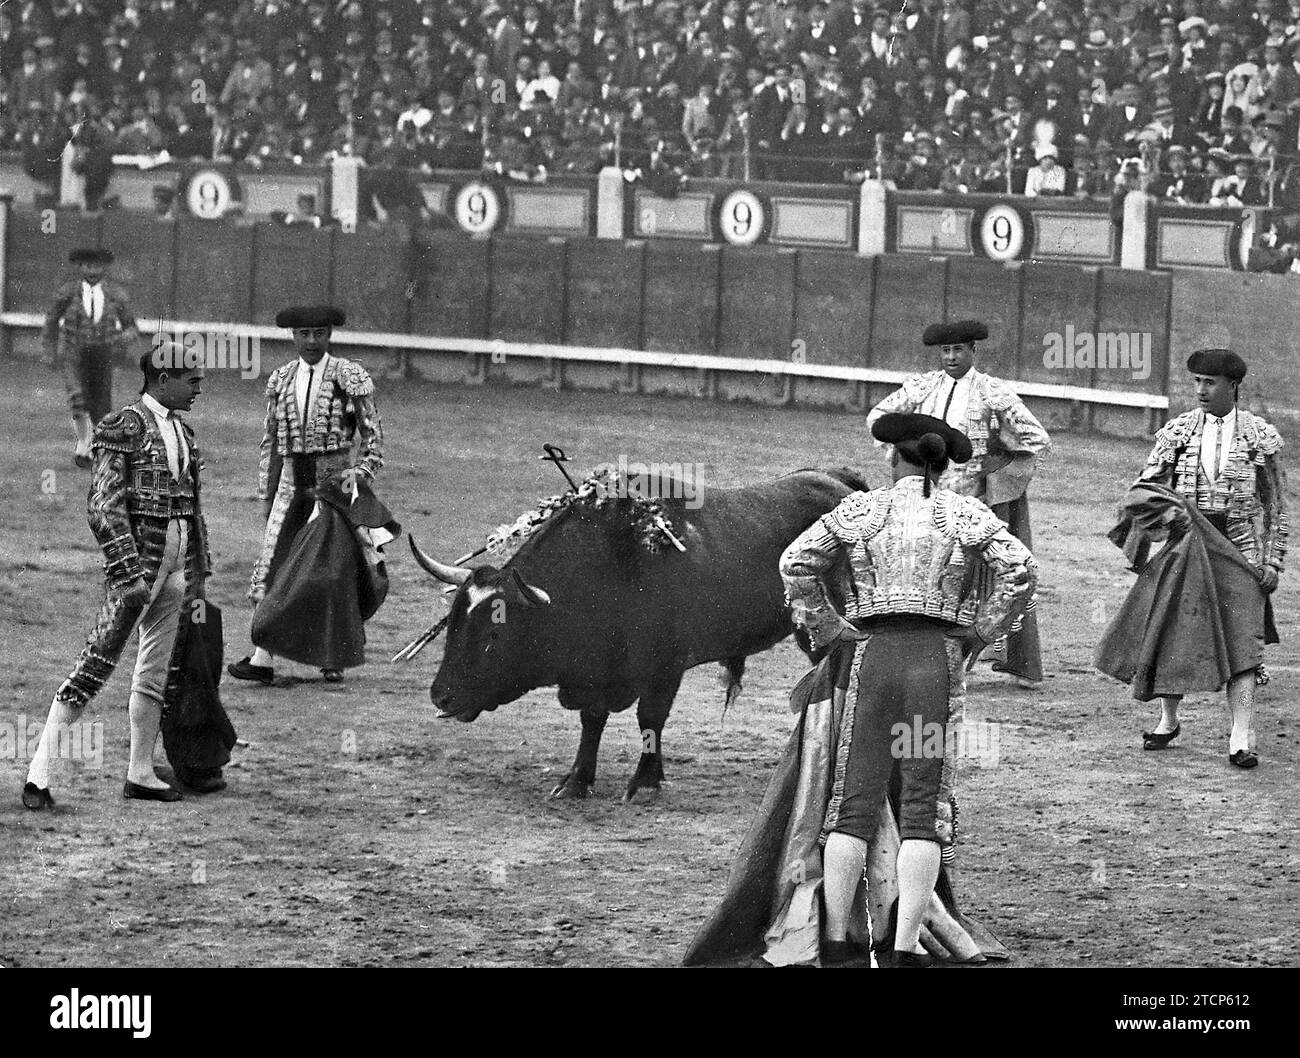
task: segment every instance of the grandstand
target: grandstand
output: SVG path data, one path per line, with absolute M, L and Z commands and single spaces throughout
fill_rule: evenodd
M 431 0 L 363 4 L 355 0 L 14 0 L 0 8 L 0 151 L 17 152 L 30 176 L 55 186 L 60 145 L 74 135 L 92 206 L 106 192 L 114 154 L 312 166 L 349 153 L 371 166 L 432 170 L 490 168 L 511 179 L 540 181 L 558 174 L 590 174 L 611 163 L 644 173 L 832 183 L 885 179 L 901 189 L 1109 196 L 1127 158 L 1154 196 L 1177 203 L 1252 206 L 1291 204 L 1300 190 L 1294 171 L 1300 110 L 1300 2 L 1120 2 L 1116 0 L 919 0 L 879 9 L 868 0 L 709 0 L 702 2 Z

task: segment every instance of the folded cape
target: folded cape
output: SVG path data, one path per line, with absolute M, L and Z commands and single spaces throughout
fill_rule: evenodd
M 219 684 L 223 668 L 222 610 L 204 599 L 200 606 L 187 606 L 182 615 L 161 720 L 161 731 L 167 758 L 182 779 L 188 773 L 213 771 L 228 763 L 237 735 L 220 701 Z

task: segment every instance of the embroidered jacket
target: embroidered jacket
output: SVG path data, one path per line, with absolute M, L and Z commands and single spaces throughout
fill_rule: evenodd
M 1174 489 L 1206 513 L 1226 514 L 1229 539 L 1242 551 L 1244 557 L 1256 566 L 1267 564 L 1282 572 L 1288 544 L 1288 517 L 1285 506 L 1284 477 L 1277 455 L 1285 443 L 1276 429 L 1260 417 L 1240 408 L 1236 413 L 1236 426 L 1223 472 L 1211 483 L 1201 467 L 1201 441 L 1204 432 L 1205 412 L 1198 407 L 1179 416 L 1160 429 L 1139 481 L 1157 481 Z
M 104 299 L 100 321 L 96 322 L 85 312 L 82 297 L 82 281 L 78 279 L 63 284 L 58 290 L 47 312 L 42 331 L 42 348 L 47 361 L 54 362 L 60 355 L 91 345 L 109 344 L 121 339 L 138 325 L 128 305 L 125 290 L 109 281 L 102 281 Z
M 943 489 L 935 489 L 925 498 L 922 476 L 904 477 L 891 487 L 853 493 L 802 533 L 783 553 L 780 568 L 795 623 L 807 630 L 816 648 L 832 643 L 854 620 L 894 614 L 914 614 L 971 626 L 986 643 L 999 638 L 1032 600 L 1039 567 L 1030 552 L 981 501 Z M 850 569 L 843 616 L 832 605 L 824 581 L 846 551 Z
M 353 361 L 331 355 L 325 367 L 315 403 L 305 424 L 300 419 L 295 383 L 300 362 L 297 358 L 275 370 L 268 380 L 265 392 L 268 404 L 259 461 L 258 495 L 264 501 L 271 499 L 276 487 L 272 468 L 273 458 L 297 454 L 350 454 L 355 436 L 359 441 L 359 449 L 353 467 L 374 479 L 382 464 L 382 426 L 375 399 L 373 382 L 363 366 Z
M 188 449 L 188 464 L 179 481 L 170 475 L 165 443 L 153 415 L 140 401 L 102 419 L 91 443 L 94 457 L 87 509 L 89 525 L 104 553 L 104 568 L 110 587 L 118 590 L 139 577 L 151 584 L 164 552 L 168 522 L 173 517 L 191 517 L 200 573 L 207 575 L 211 569 L 206 529 L 199 506 L 199 483 L 202 467 L 192 428 L 179 419 Z
M 964 422 L 960 427 L 970 440 L 973 452 L 971 459 L 963 465 L 952 464 L 939 481 L 940 486 L 970 496 L 982 496 L 984 492 L 985 466 L 988 460 L 990 435 L 999 435 L 1006 428 L 1011 432 L 1019 449 L 1033 454 L 1035 470 L 1050 449 L 1050 438 L 1041 424 L 1025 405 L 1008 382 L 972 369 L 970 375 L 969 397 Z M 898 390 L 886 397 L 869 412 L 866 422 L 869 431 L 877 419 L 887 413 L 919 413 L 927 399 L 941 387 L 952 384 L 952 378 L 943 369 L 910 376 Z M 876 446 L 884 447 L 883 442 L 875 441 Z

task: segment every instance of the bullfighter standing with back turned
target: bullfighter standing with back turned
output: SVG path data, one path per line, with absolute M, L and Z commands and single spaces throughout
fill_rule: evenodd
M 366 497 L 366 506 L 379 509 L 378 525 L 387 523 L 387 513 L 369 494 L 369 486 L 382 466 L 382 428 L 372 379 L 360 364 L 329 352 L 332 329 L 345 323 L 345 314 L 339 308 L 323 305 L 283 309 L 276 317 L 276 325 L 291 329 L 298 357 L 273 372 L 266 386 L 267 409 L 259 462 L 258 491 L 267 519 L 262 552 L 253 568 L 249 598 L 259 608 L 289 556 L 296 537 L 312 516 L 320 490 L 322 499 L 347 494 Z M 349 644 L 322 641 L 334 637 L 356 638 L 357 622 L 319 612 L 309 626 L 273 627 L 271 637 L 289 646 L 282 656 L 326 658 L 321 668 L 327 682 L 341 681 L 343 667 L 332 659 L 356 654 Z M 274 682 L 274 654 L 257 644 L 253 653 L 227 669 L 236 678 L 267 684 Z
M 973 454 L 967 463 L 951 465 L 939 482 L 941 487 L 978 499 L 990 507 L 1028 549 L 1033 547 L 1027 495 L 1028 484 L 1050 447 L 1050 437 L 1008 382 L 974 369 L 975 342 L 988 338 L 988 328 L 980 321 L 966 320 L 928 326 L 922 336 L 923 345 L 939 349 L 942 368 L 906 378 L 901 388 L 877 404 L 867 416 L 868 431 L 886 413 L 920 413 L 936 417 L 968 436 Z M 994 662 L 993 669 L 1012 673 L 1022 685 L 1042 681 L 1041 653 L 1035 604 L 1031 604 L 999 645 L 1001 657 Z

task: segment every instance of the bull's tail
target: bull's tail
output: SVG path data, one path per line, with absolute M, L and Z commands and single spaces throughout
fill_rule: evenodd
M 725 695 L 722 716 L 724 721 L 728 710 L 739 695 L 742 688 L 742 679 L 747 658 L 743 655 L 723 660 L 720 664 L 721 668 L 719 675 L 719 680 L 725 688 Z

